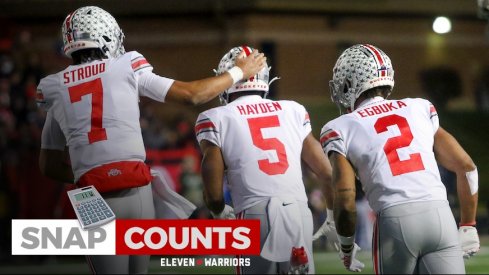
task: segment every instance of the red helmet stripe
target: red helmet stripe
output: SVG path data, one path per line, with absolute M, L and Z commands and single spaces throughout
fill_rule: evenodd
M 244 45 L 240 47 L 244 48 L 243 49 L 246 55 L 247 56 L 248 56 L 252 53 L 251 52 L 248 46 Z
M 71 24 L 71 20 L 73 15 L 75 11 L 74 11 L 67 16 L 66 21 L 65 27 L 66 29 L 67 37 L 66 37 L 68 42 L 71 43 L 73 39 L 72 34 L 71 30 L 70 32 Z
M 248 46 L 244 45 L 240 46 L 242 47 L 244 52 L 245 52 L 246 56 L 249 56 L 251 53 L 250 48 Z M 253 75 L 252 77 L 249 78 L 249 81 L 253 81 L 254 79 Z
M 378 64 L 378 67 L 379 69 L 383 67 L 381 66 L 384 66 L 384 61 L 381 54 L 376 48 L 371 45 L 365 44 L 363 46 L 370 50 L 373 54 L 375 59 Z M 380 70 L 380 76 L 385 76 L 386 72 L 385 70 Z

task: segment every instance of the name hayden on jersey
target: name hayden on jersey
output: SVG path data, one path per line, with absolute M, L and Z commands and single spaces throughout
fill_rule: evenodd
M 275 112 L 276 111 L 282 110 L 282 108 L 279 102 L 268 102 L 264 103 L 252 104 L 240 105 L 236 106 L 236 107 L 241 115 L 259 114 Z

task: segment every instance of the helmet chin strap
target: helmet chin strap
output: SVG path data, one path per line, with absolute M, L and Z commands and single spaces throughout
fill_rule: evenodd
M 280 77 L 275 77 L 271 79 L 268 84 L 269 85 L 275 81 L 281 79 Z

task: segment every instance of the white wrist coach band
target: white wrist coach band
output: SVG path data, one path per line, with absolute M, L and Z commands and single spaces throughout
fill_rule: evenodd
M 238 81 L 242 80 L 243 76 L 244 75 L 242 69 L 237 66 L 235 66 L 233 67 L 227 71 L 231 76 L 233 80 L 233 84 L 237 83 Z
M 479 185 L 478 184 L 478 172 L 477 168 L 472 171 L 468 172 L 465 173 L 469 186 L 471 193 L 471 195 L 473 195 L 478 192 Z

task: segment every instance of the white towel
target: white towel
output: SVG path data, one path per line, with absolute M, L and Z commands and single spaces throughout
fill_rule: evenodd
M 303 228 L 300 204 L 296 199 L 289 197 L 272 197 L 268 205 L 269 226 L 270 230 L 261 252 L 261 256 L 271 261 L 280 262 L 289 261 L 292 249 L 292 247 L 306 247 L 303 234 Z
M 169 185 L 162 174 L 158 171 L 151 169 L 151 174 L 153 178 L 151 185 L 152 185 L 153 196 L 156 218 L 159 219 L 187 219 L 193 212 L 196 208 L 196 206 L 182 196 L 175 192 Z

